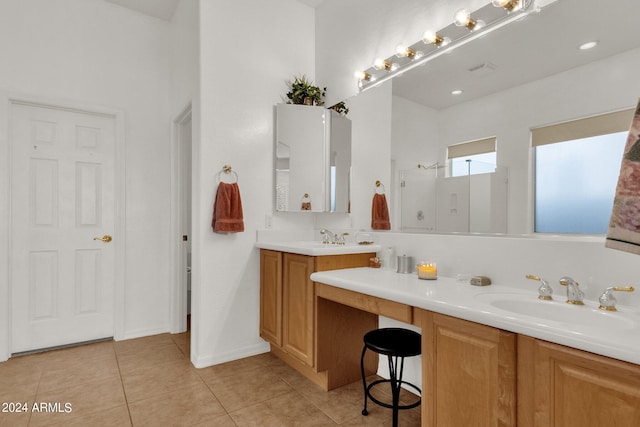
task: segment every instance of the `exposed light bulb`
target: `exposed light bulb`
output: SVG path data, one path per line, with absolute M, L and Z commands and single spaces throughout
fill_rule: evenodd
M 456 26 L 467 26 L 471 18 L 470 13 L 465 9 L 460 9 L 455 13 L 454 18 L 454 22 Z
M 368 81 L 372 79 L 372 78 L 371 74 L 370 74 L 365 71 L 361 71 L 359 70 L 354 73 L 354 77 L 355 77 L 360 81 Z
M 423 42 L 427 44 L 432 44 L 438 46 L 438 47 L 448 45 L 451 41 L 451 39 L 447 37 L 443 37 L 436 32 L 428 30 L 424 33 L 423 38 Z
M 396 56 L 400 58 L 408 58 L 412 60 L 421 58 L 425 54 L 421 51 L 417 51 L 411 48 L 407 47 L 403 45 L 398 45 L 396 49 Z
M 492 2 L 493 6 L 497 7 L 501 7 L 510 12 L 521 9 L 522 7 L 522 2 L 519 0 L 492 0 Z
M 373 67 L 379 70 L 385 70 L 390 72 L 398 69 L 398 64 L 390 62 L 390 61 L 379 58 L 377 58 L 374 62 Z
M 486 24 L 482 21 L 473 19 L 467 9 L 459 9 L 454 16 L 454 22 L 456 26 L 463 26 L 467 28 L 471 31 L 476 30 L 482 28 Z
M 396 56 L 399 57 L 408 57 L 407 52 L 409 48 L 403 45 L 398 45 L 396 48 Z

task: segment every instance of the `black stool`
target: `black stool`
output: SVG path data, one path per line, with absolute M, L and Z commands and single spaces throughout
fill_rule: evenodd
M 378 405 L 393 409 L 393 426 L 398 427 L 398 410 L 415 408 L 422 402 L 420 397 L 417 402 L 408 405 L 399 405 L 400 390 L 402 383 L 412 388 L 421 394 L 421 390 L 417 386 L 402 380 L 404 362 L 404 358 L 421 355 L 421 335 L 411 330 L 400 328 L 383 328 L 370 331 L 364 335 L 364 346 L 361 358 L 361 371 L 364 390 L 364 408 L 361 415 L 368 416 L 367 405 L 368 398 Z M 365 354 L 367 349 L 388 357 L 390 379 L 376 380 L 367 386 L 365 375 L 364 362 Z M 385 403 L 378 400 L 371 395 L 371 389 L 378 384 L 387 382 L 391 384 L 392 404 Z M 400 365 L 398 370 L 398 361 Z

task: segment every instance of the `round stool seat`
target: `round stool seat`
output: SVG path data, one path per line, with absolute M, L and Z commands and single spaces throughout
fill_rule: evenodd
M 398 357 L 407 357 L 416 356 L 421 354 L 421 335 L 417 332 L 401 328 L 383 328 L 370 331 L 364 335 L 363 339 L 366 346 L 373 351 L 384 355 Z

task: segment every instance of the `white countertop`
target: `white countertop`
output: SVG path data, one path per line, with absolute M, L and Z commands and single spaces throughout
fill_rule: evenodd
M 288 241 L 284 242 L 272 241 L 267 242 L 258 242 L 254 245 L 258 248 L 299 254 L 303 255 L 318 256 L 352 254 L 375 252 L 381 251 L 381 246 L 374 244 L 363 245 L 354 243 L 347 243 L 343 245 L 333 244 L 324 244 L 319 241 Z
M 452 278 L 440 277 L 436 280 L 419 280 L 415 274 L 401 274 L 389 270 L 365 267 L 312 273 L 311 277 L 313 281 L 421 308 L 435 312 L 568 346 L 640 365 L 640 313 L 628 307 L 618 306 L 618 312 L 599 311 L 597 301 L 585 301 L 585 306 L 566 305 L 566 294 L 555 292 L 553 301 L 538 300 L 536 291 L 520 290 L 515 287 L 496 284 L 480 287 L 459 282 Z

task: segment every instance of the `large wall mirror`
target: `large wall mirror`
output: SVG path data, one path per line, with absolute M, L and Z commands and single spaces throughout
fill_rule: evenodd
M 397 213 L 409 226 L 401 231 L 466 232 L 496 232 L 514 234 L 529 234 L 532 230 L 533 169 L 534 159 L 531 146 L 531 128 L 548 125 L 633 107 L 640 96 L 640 79 L 635 71 L 640 65 L 640 41 L 636 22 L 640 12 L 640 2 L 636 0 L 609 2 L 598 0 L 557 0 L 525 18 L 476 39 L 405 73 L 393 78 L 392 137 L 392 156 L 399 182 L 405 172 L 407 177 L 405 185 L 423 186 L 415 178 L 420 177 L 427 184 Z M 464 213 L 463 199 L 452 195 L 443 198 L 436 193 L 443 178 L 447 179 L 451 160 L 447 150 L 454 145 L 489 137 L 496 138 L 496 172 L 500 174 L 493 188 L 489 185 L 477 195 L 464 193 L 464 199 L 501 204 L 478 209 L 486 219 L 501 218 L 498 230 L 489 223 L 467 218 L 458 230 L 449 223 L 440 230 L 436 220 L 424 225 L 442 209 Z M 440 202 L 440 207 L 427 210 L 418 206 L 420 197 Z M 589 41 L 599 42 L 593 49 L 581 50 L 578 46 Z M 598 172 L 575 170 L 576 174 Z M 399 183 L 396 189 L 397 199 L 401 191 Z M 473 223 L 483 223 L 480 228 L 474 228 Z M 418 168 L 418 164 L 425 165 L 431 169 Z
M 283 104 L 278 104 L 276 108 L 275 169 L 275 199 L 276 212 L 333 212 L 348 213 L 350 208 L 351 138 L 351 123 L 349 119 L 334 111 L 323 107 Z

